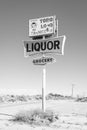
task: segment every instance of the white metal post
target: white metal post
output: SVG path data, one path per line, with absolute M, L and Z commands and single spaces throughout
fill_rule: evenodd
M 45 100 L 45 94 L 46 82 L 46 66 L 44 64 L 43 68 L 42 79 L 42 111 L 45 112 L 45 108 L 46 102 L 45 103 L 46 98 Z
M 42 80 L 42 111 L 45 112 L 45 107 L 46 109 L 45 104 L 46 106 L 46 102 L 45 99 L 46 101 L 45 97 L 46 99 L 45 95 L 46 83 L 46 65 L 43 65 Z M 43 36 L 43 41 L 45 38 L 45 36 Z M 44 53 L 43 56 L 44 57 L 45 57 Z

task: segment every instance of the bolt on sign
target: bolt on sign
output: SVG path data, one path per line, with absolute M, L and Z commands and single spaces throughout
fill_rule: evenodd
M 66 36 L 65 38 L 65 34 L 64 36 L 60 36 L 57 38 L 48 39 L 42 40 L 36 40 L 28 41 L 24 41 L 24 47 L 25 57 L 27 57 L 33 55 L 40 54 L 40 53 L 44 54 L 49 53 L 54 53 L 58 54 L 63 55 L 64 51 L 64 47 Z
M 34 19 L 30 19 L 29 22 L 29 36 L 31 37 L 43 35 L 54 34 L 55 32 L 56 26 L 55 28 L 56 22 L 56 16 L 50 16 L 41 18 Z
M 33 59 L 33 64 L 36 65 L 46 65 L 48 63 L 54 63 L 56 60 L 54 58 L 50 57 L 40 57 L 42 58 L 37 58 Z

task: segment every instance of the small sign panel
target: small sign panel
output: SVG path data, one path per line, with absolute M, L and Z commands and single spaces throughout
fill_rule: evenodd
M 56 60 L 54 58 L 50 57 L 40 57 L 42 58 L 33 59 L 33 64 L 36 65 L 46 65 L 48 63 L 54 63 Z
M 55 23 L 56 16 L 48 16 L 50 17 L 46 17 L 35 19 L 30 19 L 29 22 L 29 36 L 31 37 L 45 35 L 54 34 L 55 32 L 55 27 L 56 21 Z
M 50 53 L 55 53 L 61 55 L 65 54 L 64 53 L 64 46 L 66 38 L 65 34 L 64 36 L 59 36 L 61 37 L 51 39 L 39 40 L 25 41 L 24 42 L 24 47 L 25 57 L 28 57 L 29 56 L 38 54 L 43 53 L 41 54 Z

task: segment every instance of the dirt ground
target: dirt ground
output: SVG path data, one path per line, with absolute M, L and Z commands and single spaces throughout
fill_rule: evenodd
M 76 102 L 72 100 L 53 100 L 51 101 L 46 101 L 46 109 L 51 110 L 52 110 L 57 113 L 58 113 L 59 117 L 59 120 L 58 120 L 50 125 L 51 126 L 38 126 L 30 125 L 22 123 L 15 123 L 8 120 L 12 118 L 12 116 L 13 116 L 17 113 L 21 111 L 25 110 L 40 109 L 41 107 L 41 102 L 34 102 L 18 104 L 14 103 L 16 104 L 0 104 L 0 130 L 87 130 L 87 103 L 81 102 Z

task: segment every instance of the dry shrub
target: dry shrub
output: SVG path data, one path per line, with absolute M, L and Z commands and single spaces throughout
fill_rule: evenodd
M 51 111 L 48 111 L 44 112 L 41 110 L 33 110 L 29 111 L 22 111 L 15 115 L 15 117 L 11 120 L 16 122 L 20 122 L 36 125 L 48 125 L 53 122 L 57 120 L 58 120 L 58 115 Z

